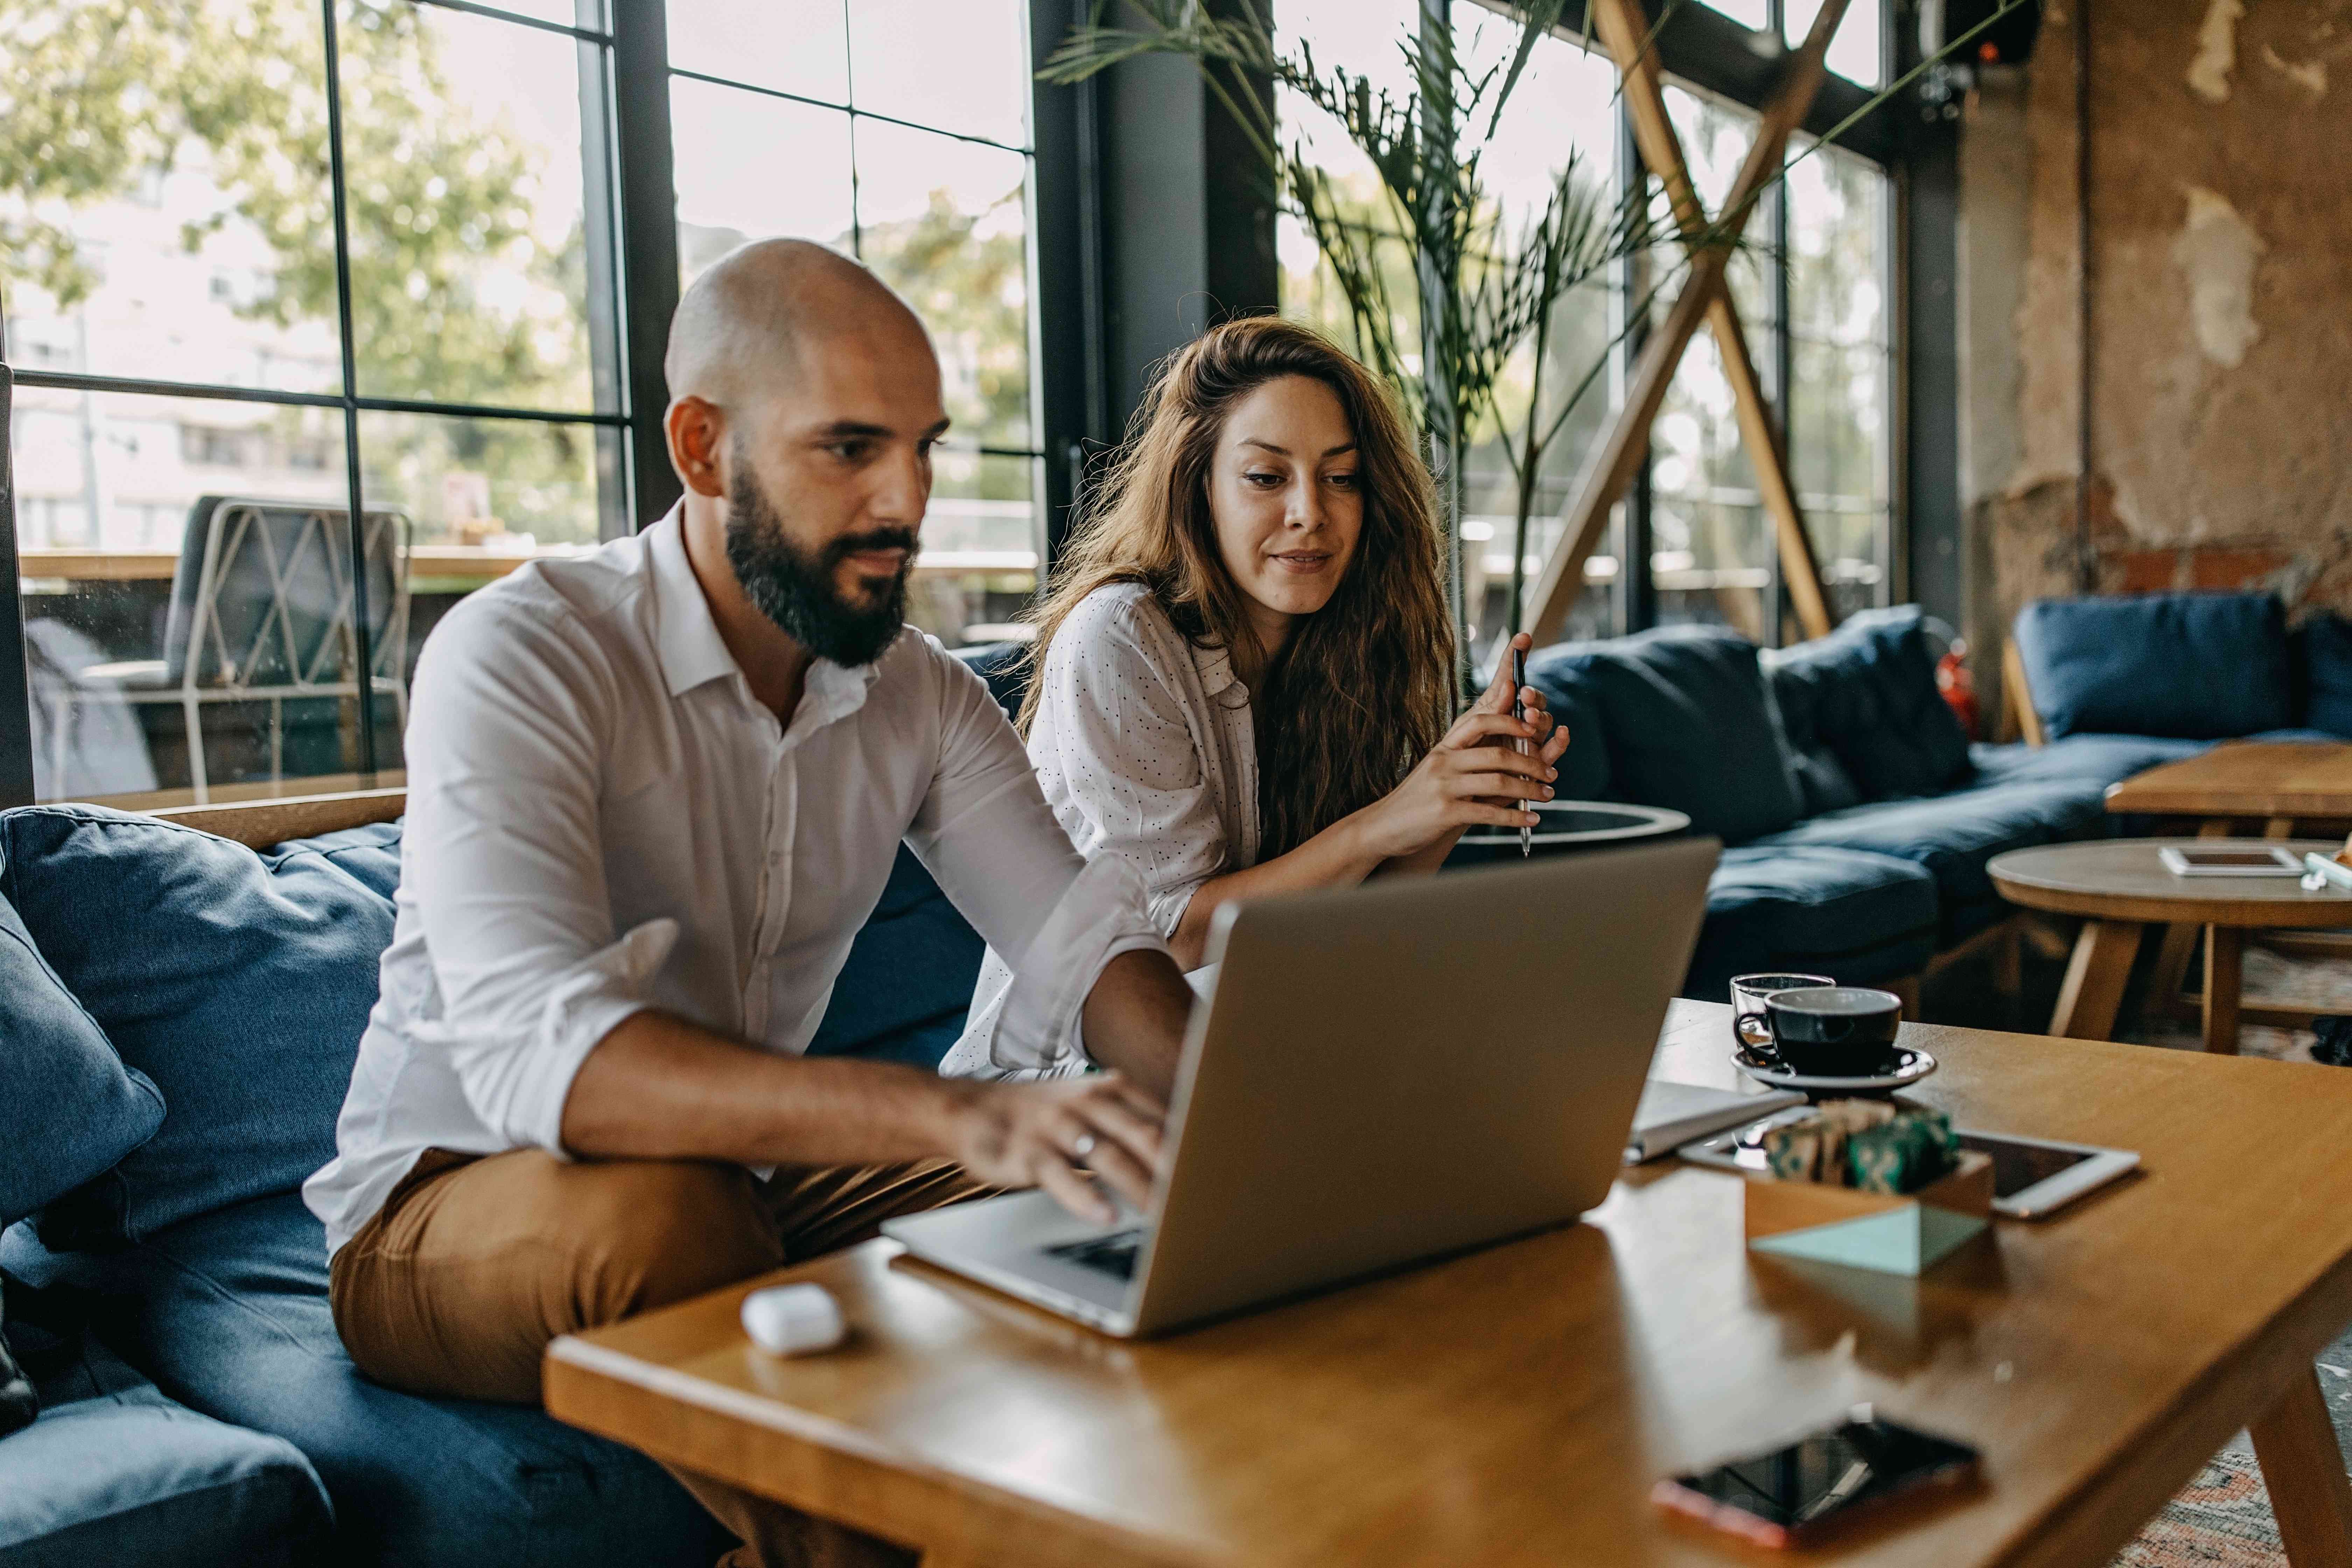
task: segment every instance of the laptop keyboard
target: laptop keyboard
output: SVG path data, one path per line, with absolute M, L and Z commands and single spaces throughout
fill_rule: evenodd
M 1044 1249 L 1051 1255 L 1121 1279 L 1132 1279 L 1145 1234 L 1140 1226 L 1102 1236 L 1055 1246 Z

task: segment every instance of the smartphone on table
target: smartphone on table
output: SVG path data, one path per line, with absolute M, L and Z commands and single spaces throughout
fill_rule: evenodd
M 1779 1549 L 1809 1542 L 1834 1521 L 1843 1522 L 1857 1511 L 1924 1489 L 1958 1489 L 1979 1475 L 1979 1452 L 1968 1446 L 1878 1418 L 1866 1404 L 1851 1409 L 1846 1420 L 1774 1449 L 1656 1483 L 1653 1501 L 1764 1546 Z

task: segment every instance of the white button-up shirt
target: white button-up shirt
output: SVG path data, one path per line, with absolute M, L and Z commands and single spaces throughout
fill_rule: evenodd
M 1049 804 L 1065 832 L 1091 862 L 1124 862 L 1141 879 L 1154 926 L 1172 936 L 1197 890 L 1209 880 L 1255 866 L 1259 856 L 1258 775 L 1251 696 L 1223 649 L 1197 644 L 1181 634 L 1145 586 L 1115 584 L 1089 594 L 1067 615 L 1046 655 L 1027 750 Z M 992 947 L 983 962 L 968 1027 L 941 1065 L 943 1073 L 981 1077 L 1052 1076 L 1083 1068 L 1084 1057 L 1065 1043 L 1001 1027 L 1000 1011 L 1018 994 L 1015 966 Z
M 1024 1039 L 1018 1050 L 1062 1059 L 1079 1052 L 1077 1013 L 1109 959 L 1135 948 L 1162 949 L 1131 872 L 1084 863 L 1048 810 L 1018 739 L 976 674 L 926 637 L 909 632 L 864 669 L 815 662 L 788 725 L 756 700 L 719 634 L 690 566 L 677 515 L 576 559 L 536 563 L 469 597 L 441 621 L 419 658 L 405 747 L 409 794 L 395 929 L 337 1131 L 338 1153 L 303 1189 L 334 1250 L 364 1224 L 426 1148 L 485 1154 L 533 1145 L 561 1154 L 561 1114 L 573 1078 L 591 1048 L 632 1013 L 652 1006 L 784 1055 L 802 1052 L 823 1019 L 834 982 L 905 840 L 994 951 L 1021 955 L 993 1026 Z

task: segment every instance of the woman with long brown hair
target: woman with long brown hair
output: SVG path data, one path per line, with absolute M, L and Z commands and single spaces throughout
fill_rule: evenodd
M 1454 645 L 1441 582 L 1441 547 L 1428 476 L 1384 387 L 1360 364 L 1309 329 L 1271 317 L 1229 321 L 1192 342 L 1166 362 L 1040 606 L 1021 724 L 1048 802 L 1083 854 L 1119 857 L 1142 878 L 1153 914 L 1184 968 L 1200 966 L 1214 908 L 1235 898 L 1355 884 L 1377 873 L 1434 871 L 1469 825 L 1531 826 L 1567 742 L 1531 688 L 1520 694 L 1529 719 L 1514 720 L 1507 666 L 1474 708 L 1448 726 Z M 1072 1070 L 1079 1060 L 1042 1060 L 996 1023 L 1011 972 L 991 952 L 967 1029 L 942 1070 L 968 1074 Z

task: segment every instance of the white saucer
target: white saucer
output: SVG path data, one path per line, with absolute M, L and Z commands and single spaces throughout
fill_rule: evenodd
M 1905 1047 L 1898 1050 L 1901 1065 L 1888 1074 L 1862 1077 L 1828 1077 L 1800 1074 L 1767 1065 L 1744 1048 L 1734 1051 L 1734 1064 L 1744 1075 L 1770 1087 L 1812 1092 L 1887 1090 L 1906 1087 L 1937 1072 L 1938 1062 L 1927 1051 Z

